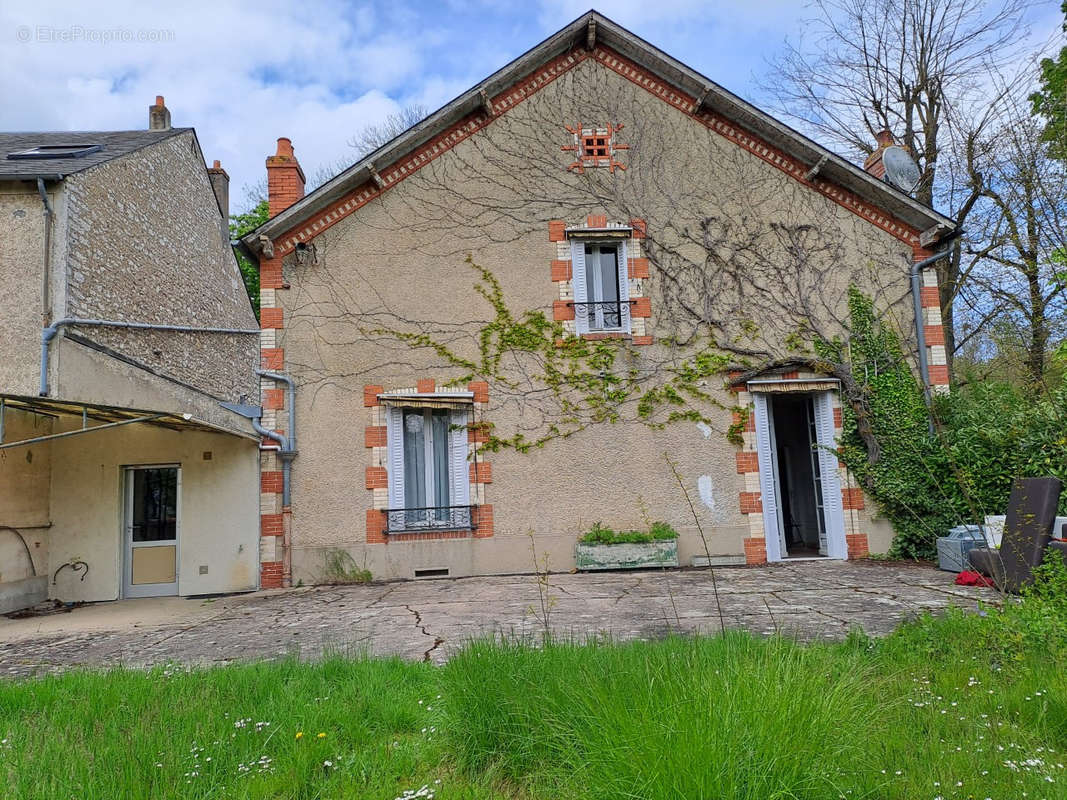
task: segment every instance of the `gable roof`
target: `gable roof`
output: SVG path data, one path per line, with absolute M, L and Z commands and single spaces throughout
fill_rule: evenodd
M 0 133 L 0 180 L 31 180 L 41 176 L 46 179 L 57 180 L 131 153 L 175 135 L 192 130 L 192 128 L 173 128 L 166 130 L 149 130 L 94 132 L 30 132 Z M 8 154 L 40 147 L 53 147 L 74 144 L 101 145 L 99 150 L 78 157 L 46 158 L 8 158 Z
M 936 227 L 940 238 L 957 228 L 954 221 L 874 176 L 764 112 L 599 13 L 591 10 L 386 144 L 372 152 L 241 239 L 244 247 L 257 252 L 261 235 L 273 240 L 319 216 L 326 216 L 282 244 L 283 255 L 299 240 L 309 239 L 459 140 L 465 138 L 570 66 L 566 55 L 603 47 L 623 57 L 607 65 L 645 87 L 670 104 L 692 115 L 709 112 L 724 125 L 710 125 L 759 156 L 801 178 L 863 217 L 905 239 L 898 222 L 920 232 Z M 654 84 L 626 73 L 632 65 L 652 75 Z M 342 202 L 369 182 L 378 189 L 364 190 L 351 202 Z M 792 163 L 783 166 L 779 153 L 786 153 Z M 540 80 L 530 77 L 541 68 Z M 397 170 L 392 169 L 405 159 L 410 159 Z

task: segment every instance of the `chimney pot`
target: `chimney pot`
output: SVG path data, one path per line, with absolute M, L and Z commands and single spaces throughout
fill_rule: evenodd
M 888 147 L 896 145 L 895 139 L 891 131 L 887 129 L 883 129 L 875 134 L 877 146 L 864 162 L 864 170 L 873 176 L 879 179 L 883 179 L 885 174 L 885 168 L 882 157 L 884 152 Z
M 268 184 L 269 217 L 273 217 L 302 198 L 305 190 L 305 177 L 297 159 L 290 138 L 280 137 L 277 141 L 276 155 L 266 157 Z
M 164 99 L 162 95 L 156 96 L 156 102 L 149 107 L 149 130 L 159 130 L 163 131 L 171 129 L 171 116 L 170 112 L 164 104 Z

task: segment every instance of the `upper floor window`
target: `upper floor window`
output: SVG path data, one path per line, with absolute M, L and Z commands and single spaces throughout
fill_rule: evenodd
M 626 246 L 624 241 L 602 242 L 576 240 L 571 242 L 575 320 L 577 333 L 605 332 L 630 333 L 631 325 Z

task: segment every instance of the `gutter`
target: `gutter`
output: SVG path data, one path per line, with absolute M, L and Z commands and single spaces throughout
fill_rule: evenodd
M 63 318 L 42 329 L 39 396 L 46 398 L 49 394 L 48 376 L 50 353 L 49 345 L 63 327 L 71 326 L 92 327 L 198 333 L 241 335 L 260 335 L 260 329 L 243 329 L 200 327 L 177 325 L 76 318 Z

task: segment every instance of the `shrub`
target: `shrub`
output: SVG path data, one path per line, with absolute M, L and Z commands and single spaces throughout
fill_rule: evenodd
M 669 524 L 662 522 L 655 522 L 651 524 L 649 533 L 635 530 L 625 531 L 616 531 L 598 522 L 579 539 L 580 543 L 591 544 L 650 543 L 654 541 L 670 540 L 677 539 L 678 533 Z

